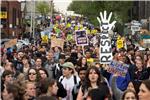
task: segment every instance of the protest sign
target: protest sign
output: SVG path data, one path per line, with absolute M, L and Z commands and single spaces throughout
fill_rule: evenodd
M 8 48 L 13 46 L 17 44 L 17 39 L 13 39 L 9 40 L 9 41 L 5 43 L 5 48 Z
M 113 56 L 112 55 L 111 45 L 111 41 L 109 37 L 109 32 L 112 28 L 116 22 L 117 21 L 114 21 L 110 24 L 109 22 L 111 18 L 112 14 L 112 12 L 110 13 L 108 19 L 107 18 L 106 14 L 107 15 L 106 11 L 104 11 L 104 17 L 101 11 L 100 14 L 100 18 L 98 16 L 97 19 L 99 21 L 100 25 L 101 32 L 100 35 L 100 47 L 99 52 L 100 56 L 99 60 L 100 58 L 100 63 L 103 64 L 109 64 L 112 60 Z M 100 19 L 101 18 L 101 21 Z
M 48 43 L 48 37 L 49 36 L 46 35 L 42 36 L 42 43 Z
M 82 31 L 75 31 L 75 35 L 76 45 L 79 46 L 83 46 L 88 45 L 88 40 L 87 35 L 85 30 L 80 30 Z
M 113 74 L 117 73 L 119 76 L 125 77 L 126 74 L 128 70 L 129 66 L 129 65 L 118 62 L 113 60 L 114 61 L 111 61 L 107 70 L 109 72 Z
M 56 46 L 61 48 L 62 49 L 63 49 L 64 43 L 64 39 L 58 38 L 52 38 L 51 41 L 51 49 L 52 47 L 56 47 Z
M 140 31 L 141 27 L 141 23 L 140 23 L 137 21 L 133 20 L 132 22 L 131 20 L 131 27 L 132 35 L 134 35 L 136 31 Z
M 118 38 L 117 41 L 117 48 L 119 49 L 124 47 L 124 43 L 122 38 Z

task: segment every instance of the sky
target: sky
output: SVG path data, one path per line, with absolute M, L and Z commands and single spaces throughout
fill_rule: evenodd
M 56 8 L 56 10 L 58 10 L 62 12 L 62 11 L 65 12 L 66 12 L 67 8 L 72 1 L 73 0 L 53 0 L 54 4 Z
M 65 13 L 67 9 L 67 8 L 72 1 L 73 0 L 53 0 L 55 7 L 55 9 L 61 11 L 63 13 Z M 37 1 L 52 1 L 50 0 L 34 0 Z M 20 1 L 26 1 L 24 0 L 17 0 Z M 32 1 L 30 0 L 25 0 L 28 1 Z

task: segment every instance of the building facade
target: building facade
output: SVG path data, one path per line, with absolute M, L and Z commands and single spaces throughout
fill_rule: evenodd
M 150 32 L 150 1 L 135 1 L 134 0 L 133 5 L 129 12 L 130 20 L 139 20 L 137 21 L 145 20 L 144 25 L 145 23 L 144 28 L 145 28 L 149 30 Z
M 11 38 L 15 36 L 19 36 L 17 35 L 21 34 L 22 30 L 22 26 L 21 28 L 22 22 L 22 18 L 21 7 L 21 3 L 17 1 L 16 1 L 4 0 L 6 1 L 1 1 L 1 9 L 0 14 L 1 26 L 0 24 L 1 30 L 1 38 Z

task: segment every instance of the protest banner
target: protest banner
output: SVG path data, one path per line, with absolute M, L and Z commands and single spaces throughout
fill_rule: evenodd
M 113 60 L 114 61 L 111 61 L 108 67 L 107 71 L 110 73 L 115 74 L 116 73 L 120 76 L 125 77 L 126 74 L 128 70 L 129 66 L 129 65 L 118 62 Z
M 99 59 L 101 64 L 109 64 L 112 60 L 113 57 L 112 54 L 111 41 L 109 36 L 109 32 L 112 28 L 116 22 L 117 21 L 114 21 L 110 24 L 109 22 L 111 18 L 112 14 L 112 12 L 110 13 L 108 19 L 107 18 L 107 14 L 105 10 L 104 13 L 104 17 L 101 11 L 100 14 L 100 18 L 98 16 L 97 19 L 99 21 L 100 25 L 101 32 L 100 35 L 100 46 L 99 53 L 100 57 Z M 101 21 L 100 19 L 101 18 Z
M 88 45 L 88 40 L 87 35 L 85 30 L 78 30 L 80 31 L 75 31 L 75 35 L 76 45 L 79 46 L 83 46 Z
M 13 46 L 17 44 L 17 39 L 13 39 L 9 40 L 9 41 L 5 43 L 5 48 L 8 48 Z
M 52 38 L 51 41 L 51 48 L 56 47 L 56 46 L 61 48 L 63 50 L 64 43 L 64 39 L 58 38 Z

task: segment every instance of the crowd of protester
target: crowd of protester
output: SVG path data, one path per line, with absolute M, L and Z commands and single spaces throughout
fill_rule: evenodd
M 57 47 L 51 48 L 49 45 L 43 46 L 42 43 L 38 45 L 32 44 L 33 45 L 24 46 L 19 50 L 14 50 L 11 52 L 7 52 L 4 48 L 1 56 L 1 96 L 2 100 L 150 100 L 150 49 L 141 50 L 132 43 L 126 46 L 128 47 L 119 49 L 115 46 L 112 47 L 113 56 L 113 60 L 117 61 L 124 64 L 128 64 L 129 66 L 128 70 L 125 77 L 119 76 L 118 73 L 109 73 L 107 70 L 109 65 L 105 64 L 101 64 L 98 59 L 100 55 L 98 51 L 99 45 L 95 45 L 91 43 L 87 46 L 84 47 L 84 49 L 80 46 L 76 46 L 74 42 L 70 41 L 65 41 L 63 48 Z

